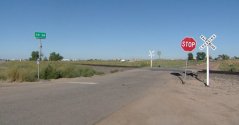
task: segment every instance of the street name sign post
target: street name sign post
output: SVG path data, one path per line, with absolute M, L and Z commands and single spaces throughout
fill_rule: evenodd
M 181 46 L 184 51 L 189 53 L 189 52 L 193 51 L 196 47 L 196 42 L 193 38 L 187 37 L 186 37 L 182 40 L 181 45 Z M 185 74 L 184 78 L 186 79 L 186 75 L 188 62 L 188 58 L 187 57 L 186 62 Z
M 39 75 L 40 70 L 40 66 L 41 56 L 42 42 L 41 41 L 42 39 L 46 39 L 46 33 L 42 32 L 35 32 L 35 38 L 38 39 L 39 39 L 39 44 L 40 42 L 39 49 L 39 58 L 37 59 L 38 71 L 38 81 L 40 78 L 40 73 Z
M 216 36 L 214 33 L 212 36 L 207 39 L 205 36 L 201 35 L 200 38 L 204 43 L 198 48 L 201 50 L 203 50 L 206 46 L 206 50 L 207 62 L 207 81 L 206 85 L 209 86 L 209 46 L 212 50 L 216 50 L 216 46 L 211 42 L 216 38 Z

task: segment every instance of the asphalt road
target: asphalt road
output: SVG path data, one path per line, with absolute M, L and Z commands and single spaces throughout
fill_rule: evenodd
M 139 99 L 146 94 L 149 89 L 157 85 L 157 86 L 165 84 L 167 80 L 165 78 L 161 78 L 160 74 L 169 72 L 163 71 L 153 71 L 146 69 L 134 69 L 136 70 L 131 70 L 103 76 L 99 76 L 91 78 L 82 78 L 66 80 L 60 80 L 56 82 L 46 82 L 34 84 L 27 84 L 18 86 L 4 87 L 0 87 L 0 125 L 91 125 L 104 118 L 135 100 Z

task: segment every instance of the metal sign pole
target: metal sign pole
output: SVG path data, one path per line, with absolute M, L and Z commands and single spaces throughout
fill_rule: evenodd
M 40 66 L 41 54 L 41 50 L 42 46 L 41 39 L 39 39 L 39 43 L 40 41 L 39 46 L 40 44 L 39 49 L 39 57 L 37 61 L 38 67 L 38 80 L 40 80 Z
M 39 76 L 39 70 L 40 66 L 39 65 L 39 61 L 37 59 L 38 69 L 38 81 L 40 79 Z
M 188 59 L 187 57 L 186 59 L 186 63 L 185 74 L 184 78 L 186 79 L 187 71 Z
M 42 32 L 35 32 L 35 37 L 37 40 L 38 38 L 40 43 L 38 44 L 40 44 L 39 47 L 39 56 L 37 60 L 38 70 L 38 81 L 40 78 L 40 65 L 41 57 L 41 53 L 42 49 L 41 51 L 42 47 L 42 44 L 41 39 L 46 39 L 46 33 Z

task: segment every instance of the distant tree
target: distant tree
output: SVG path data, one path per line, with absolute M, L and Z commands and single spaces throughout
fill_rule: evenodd
M 44 57 L 43 61 L 48 61 L 47 57 Z
M 161 55 L 161 51 L 157 51 L 157 54 L 160 60 Z
M 209 56 L 210 61 L 212 58 L 213 60 L 212 56 Z
M 193 54 L 192 53 L 188 53 L 188 60 L 193 60 L 194 58 L 193 59 Z
M 239 59 L 239 57 L 235 56 L 234 55 L 233 59 Z
M 37 51 L 32 51 L 31 56 L 29 59 L 31 61 L 36 61 L 39 57 L 39 52 Z
M 204 60 L 206 56 L 206 53 L 204 52 L 198 52 L 196 57 L 198 61 L 199 60 Z
M 53 52 L 51 54 L 50 52 L 49 60 L 52 61 L 59 61 L 63 59 L 63 55 L 62 57 L 59 53 Z
M 219 56 L 215 59 L 218 60 L 226 60 L 230 59 L 230 56 L 226 55 L 227 54 L 223 54 L 221 55 L 217 55 Z

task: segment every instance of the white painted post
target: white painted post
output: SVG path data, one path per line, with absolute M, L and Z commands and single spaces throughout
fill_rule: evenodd
M 152 55 L 151 57 L 151 69 L 152 67 Z
M 207 55 L 206 53 L 207 59 L 207 86 L 209 86 L 209 46 L 207 46 Z
M 152 62 L 154 54 L 154 51 L 149 50 L 149 55 L 151 59 L 150 63 L 151 62 L 150 68 L 151 67 L 152 69 L 153 65 L 152 63 L 154 62 Z
M 209 38 L 208 39 L 204 36 L 202 35 L 199 37 L 203 40 L 201 41 L 204 41 L 204 45 L 203 43 L 199 48 L 201 50 L 203 50 L 206 46 L 207 51 L 206 49 L 207 63 L 207 68 L 206 66 L 207 70 L 207 75 L 206 78 L 207 76 L 207 81 L 206 85 L 209 86 L 210 85 L 209 82 L 209 70 L 210 72 L 209 65 L 209 60 L 210 62 L 209 55 L 210 55 L 209 52 L 209 46 L 212 50 L 216 50 L 216 46 L 215 45 L 214 46 L 212 42 L 216 37 L 216 35 L 214 34 Z

